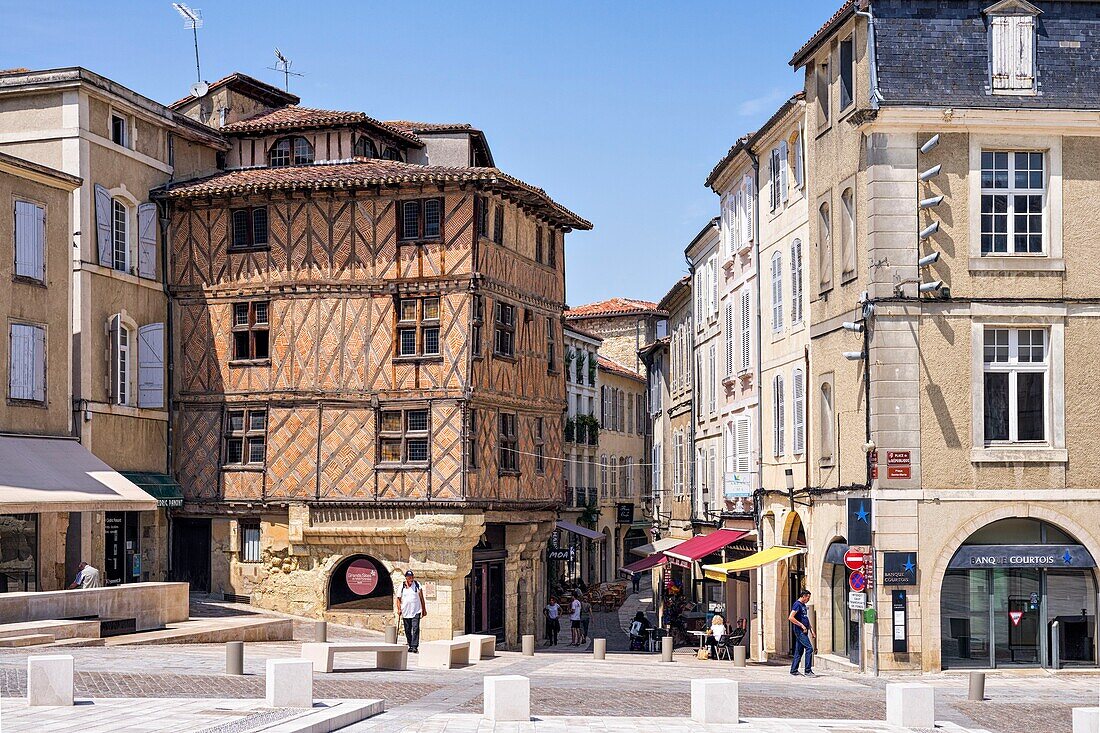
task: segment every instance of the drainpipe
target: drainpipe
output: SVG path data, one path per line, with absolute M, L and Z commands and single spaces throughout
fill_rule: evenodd
M 756 333 L 755 339 L 756 367 L 754 378 L 754 387 L 757 393 L 755 413 L 757 455 L 755 460 L 758 483 L 762 488 L 762 468 L 763 446 L 762 423 L 762 391 L 760 381 L 762 370 L 762 356 L 761 351 L 762 337 L 760 271 L 760 217 L 759 184 L 759 157 L 749 148 L 746 152 L 752 164 L 754 197 L 753 195 L 754 231 L 753 264 L 755 285 Z M 764 618 L 763 605 L 763 573 L 758 569 L 757 573 L 758 595 L 758 625 L 759 660 L 765 661 L 763 622 Z M 757 551 L 763 550 L 762 517 L 754 502 L 754 523 L 757 533 Z
M 867 52 L 870 81 L 870 88 L 869 101 L 871 108 L 877 110 L 884 99 L 879 89 L 875 48 L 875 23 L 870 2 L 868 2 L 866 11 L 855 10 L 855 15 L 867 19 Z

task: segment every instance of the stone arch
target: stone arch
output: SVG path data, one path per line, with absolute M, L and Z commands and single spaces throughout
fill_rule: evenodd
M 1100 557 L 1100 538 L 1094 530 L 1088 529 L 1069 516 L 1038 503 L 1014 506 L 1002 506 L 976 513 L 958 527 L 954 534 L 943 544 L 943 551 L 939 552 L 928 583 L 921 582 L 921 588 L 938 596 L 941 591 L 949 563 L 958 548 L 973 534 L 982 528 L 998 520 L 1014 518 L 1027 518 L 1046 521 L 1072 536 L 1096 557 Z M 922 601 L 922 610 L 925 620 L 923 624 L 924 652 L 922 662 L 925 671 L 941 669 L 941 605 L 938 600 Z
M 392 564 L 375 556 L 360 552 L 334 558 L 324 573 L 325 607 L 329 609 L 342 607 L 369 610 L 390 610 L 393 605 L 393 597 L 401 574 Z M 372 564 L 377 572 L 376 586 L 370 593 L 359 594 L 346 582 L 344 574 L 356 561 L 365 560 Z
M 790 510 L 785 516 L 783 522 L 783 530 L 778 543 L 789 546 L 796 546 L 798 542 L 798 537 L 801 532 L 803 544 L 806 544 L 805 524 L 801 516 L 797 510 Z

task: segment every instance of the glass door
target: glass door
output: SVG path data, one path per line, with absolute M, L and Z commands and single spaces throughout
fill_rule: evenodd
M 943 666 L 947 668 L 973 667 L 984 668 L 992 666 L 990 623 L 990 593 L 989 570 L 948 570 L 943 581 L 941 597 L 941 651 Z
M 993 598 L 992 619 L 994 631 L 994 667 L 1017 666 L 1039 666 L 1041 662 L 1040 633 L 1040 618 L 1042 611 L 1040 600 L 1041 588 L 1041 570 L 1034 568 L 1000 568 L 992 570 L 992 594 Z

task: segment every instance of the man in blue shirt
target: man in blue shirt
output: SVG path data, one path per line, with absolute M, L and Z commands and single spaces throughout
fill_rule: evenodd
M 811 677 L 817 676 L 812 670 L 814 648 L 811 640 L 817 637 L 810 624 L 807 604 L 811 595 L 808 590 L 803 590 L 793 605 L 787 620 L 794 626 L 795 646 L 792 654 L 793 658 L 790 674 L 795 676 L 799 674 L 798 669 L 801 658 L 805 654 L 804 676 Z

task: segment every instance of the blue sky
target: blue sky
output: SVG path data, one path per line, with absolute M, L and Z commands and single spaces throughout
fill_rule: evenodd
M 683 248 L 717 209 L 716 196 L 702 185 L 707 174 L 736 138 L 765 120 L 802 82 L 787 63 L 795 50 L 838 8 L 841 0 L 772 0 L 768 2 L 434 2 L 279 2 L 194 0 L 207 22 L 199 32 L 203 77 L 212 81 L 235 69 L 275 84 L 273 47 L 278 46 L 306 76 L 292 79 L 291 88 L 309 106 L 363 111 L 378 118 L 470 122 L 485 131 L 499 167 L 537 186 L 596 225 L 593 232 L 572 233 L 567 240 L 568 301 L 575 305 L 617 295 L 658 300 L 685 270 Z M 170 102 L 184 95 L 195 79 L 192 38 L 166 0 L 35 3 L 0 0 L 0 68 L 86 66 L 159 101 Z

